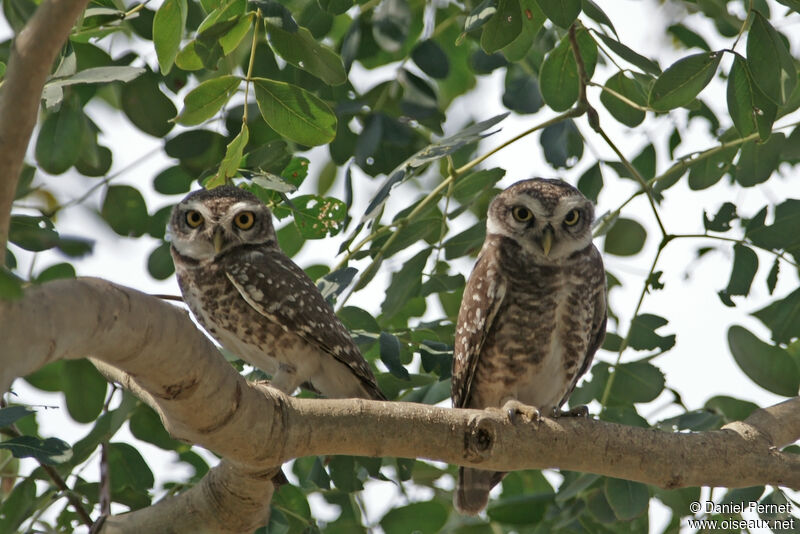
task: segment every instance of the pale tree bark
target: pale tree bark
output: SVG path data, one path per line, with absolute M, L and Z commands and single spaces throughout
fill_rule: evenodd
M 214 532 L 244 531 L 264 520 L 272 487 L 269 480 L 276 466 L 293 458 L 312 455 L 346 454 L 359 456 L 421 458 L 497 470 L 560 468 L 634 480 L 669 488 L 704 485 L 738 487 L 768 484 L 800 489 L 800 458 L 777 449 L 800 438 L 800 397 L 756 412 L 745 421 L 729 424 L 721 430 L 691 433 L 671 433 L 586 419 L 543 419 L 538 425 L 521 422 L 511 423 L 501 411 L 458 410 L 408 403 L 349 400 L 292 399 L 271 388 L 247 383 L 224 359 L 181 309 L 139 292 L 95 278 L 54 282 L 27 290 L 24 299 L 0 303 L 0 389 L 8 387 L 12 380 L 57 359 L 91 357 L 103 372 L 129 389 L 158 411 L 168 431 L 177 438 L 206 447 L 225 458 L 195 489 L 147 509 L 110 518 L 103 527 L 110 532 L 132 532 L 145 526 L 149 530 L 189 531 L 199 524 Z M 206 525 L 204 515 L 227 519 Z
M 0 96 L 0 251 L 5 251 L 8 235 L 11 207 L 27 147 L 36 121 L 43 88 L 57 54 L 65 42 L 74 23 L 87 5 L 88 0 L 46 0 L 39 6 L 31 19 L 15 38 L 11 50 L 11 54 Z M 0 261 L 0 266 L 5 264 L 4 254 Z

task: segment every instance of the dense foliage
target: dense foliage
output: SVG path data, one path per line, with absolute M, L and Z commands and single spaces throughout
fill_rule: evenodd
M 506 115 L 451 118 L 452 102 L 475 89 L 481 77 L 503 74 L 502 105 L 529 121 L 530 128 L 513 142 L 537 142 L 551 168 L 538 171 L 548 177 L 580 166 L 577 186 L 595 202 L 608 183 L 628 180 L 637 187 L 629 197 L 609 200 L 595 231 L 605 255 L 633 256 L 650 240 L 659 244 L 630 321 L 619 321 L 613 307 L 606 341 L 588 380 L 575 392 L 571 404 L 591 403 L 600 419 L 670 431 L 712 429 L 747 416 L 756 406 L 731 395 L 710 397 L 703 408 L 688 410 L 656 360 L 676 343 L 668 318 L 643 309 L 649 294 L 664 287 L 658 258 L 676 240 L 695 240 L 701 256 L 714 247 L 733 251 L 728 283 L 718 296 L 725 307 L 744 303 L 759 270 L 771 295 L 779 277 L 795 277 L 800 259 L 800 199 L 779 198 L 754 213 L 741 213 L 726 200 L 685 215 L 703 222 L 703 233 L 677 235 L 662 223 L 661 214 L 683 206 L 668 190 L 682 180 L 695 192 L 725 181 L 736 191 L 780 181 L 779 167 L 796 175 L 800 154 L 798 53 L 773 21 L 800 13 L 799 1 L 672 0 L 677 18 L 667 29 L 681 58 L 665 66 L 627 46 L 600 4 L 588 0 L 469 0 L 464 4 L 415 0 L 165 0 L 160 4 L 94 0 L 76 26 L 47 85 L 30 165 L 21 174 L 0 290 L 2 298 L 18 298 L 26 285 L 77 275 L 72 262 L 92 254 L 95 228 L 75 236 L 59 233 L 59 213 L 82 208 L 95 190 L 104 192 L 98 214 L 122 240 L 150 236 L 159 241 L 146 262 L 151 277 L 161 280 L 174 275 L 164 231 L 171 205 L 154 211 L 139 188 L 114 182 L 126 169 L 111 169 L 122 146 L 106 146 L 93 116 L 120 109 L 134 127 L 160 140 L 173 165 L 141 181 L 175 202 L 198 183 L 211 187 L 232 180 L 255 193 L 274 210 L 282 250 L 294 256 L 308 240 L 329 239 L 340 245 L 338 257 L 308 269 L 378 371 L 379 384 L 390 399 L 436 404 L 448 398 L 454 324 L 466 278 L 450 262 L 475 256 L 485 236 L 485 210 L 506 170 L 482 165 L 509 138 L 497 133 Z M 363 532 L 363 487 L 372 478 L 425 488 L 419 497 L 390 509 L 378 522 L 384 532 L 643 532 L 648 530 L 650 499 L 660 500 L 673 514 L 666 531 L 676 532 L 700 496 L 699 487 L 668 491 L 638 483 L 566 471 L 559 486 L 536 471 L 510 473 L 483 519 L 465 519 L 451 511 L 452 469 L 414 460 L 333 457 L 328 464 L 317 458 L 300 458 L 290 467 L 300 484 L 284 486 L 275 496 L 268 532 Z M 0 452 L 0 470 L 7 477 L 16 475 L 17 457 L 32 456 L 68 483 L 59 489 L 43 466 L 1 487 L 0 532 L 29 528 L 70 531 L 82 522 L 73 505 L 58 497 L 68 493 L 95 517 L 101 485 L 86 479 L 81 467 L 103 444 L 113 502 L 136 510 L 164 492 L 179 492 L 203 476 L 209 464 L 188 445 L 171 439 L 152 410 L 128 394 L 111 388 L 87 360 L 53 363 L 25 379 L 37 389 L 64 393 L 70 418 L 93 427 L 75 443 L 39 436 L 33 408 L 13 406 L 0 410 L 0 426 L 7 430 Z M 800 383 L 800 292 L 798 288 L 753 313 L 772 334 L 766 340 L 735 324 L 727 332 L 732 359 L 755 384 L 780 396 L 796 397 Z M 157 488 L 147 459 L 132 445 L 114 437 L 125 424 L 136 438 L 157 445 L 194 469 L 194 475 Z M 666 113 L 673 119 L 667 142 L 631 148 L 602 129 L 611 120 L 630 128 L 646 128 Z M 716 495 L 722 501 L 787 502 L 781 489 L 756 487 Z M 33 0 L 3 0 L 3 14 L 16 33 L 37 8 Z M 639 411 L 667 390 L 681 414 L 666 420 L 647 420 Z M 342 511 L 333 522 L 316 521 L 306 498 L 315 492 Z M 705 121 L 714 144 L 686 147 L 681 136 L 693 121 Z M 63 198 L 50 188 L 63 172 L 84 175 L 84 187 Z M 727 106 L 707 105 L 704 90 L 710 82 L 727 84 Z M 655 235 L 629 209 L 632 199 L 647 197 Z M 584 153 L 585 141 L 610 147 L 617 158 L 600 161 Z M 380 296 L 369 310 L 347 304 L 350 294 L 363 291 Z M 64 261 L 44 266 L 30 262 L 30 255 L 57 248 Z M 624 273 L 608 272 L 610 292 L 622 284 L 639 284 Z M 376 190 L 363 212 L 351 206 L 365 190 Z M 0 45 L 0 77 L 4 73 L 9 41 Z M 756 249 L 770 254 L 770 264 L 761 264 Z M 335 183 L 345 192 L 341 198 L 329 195 Z M 325 145 L 310 162 L 307 150 Z

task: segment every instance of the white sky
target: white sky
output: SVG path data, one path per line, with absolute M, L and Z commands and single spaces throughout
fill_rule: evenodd
M 647 296 L 640 312 L 658 314 L 670 320 L 660 334 L 677 334 L 676 347 L 653 361 L 666 375 L 668 385 L 678 390 L 689 410 L 700 408 L 713 395 L 729 395 L 767 406 L 784 399 L 758 387 L 738 369 L 728 349 L 726 334 L 731 324 L 740 324 L 768 342 L 769 331 L 749 314 L 798 287 L 798 273 L 784 263 L 773 298 L 767 294 L 765 281 L 773 256 L 759 251 L 760 268 L 749 297 L 734 308 L 725 307 L 715 293 L 726 286 L 732 263 L 732 245 L 710 240 L 676 240 L 669 245 L 658 262 L 666 288 Z M 91 234 L 97 241 L 93 256 L 73 263 L 81 276 L 99 276 L 146 292 L 180 294 L 174 277 L 161 283 L 148 277 L 146 259 L 157 242 L 151 238 L 121 239 L 107 227 L 96 213 L 103 196 L 97 193 L 85 205 L 88 209 L 72 209 L 61 214 L 56 227 L 62 234 Z M 668 191 L 659 212 L 670 233 L 702 233 L 702 210 L 713 214 L 724 201 L 734 202 L 741 216 L 751 216 L 767 203 L 777 203 L 788 197 L 800 198 L 800 170 L 783 165 L 769 183 L 750 189 L 728 186 L 726 178 L 703 192 L 689 192 L 685 179 Z M 617 0 L 598 2 L 613 21 L 622 41 L 637 51 L 658 59 L 663 69 L 687 52 L 675 50 L 664 28 L 678 19 L 702 35 L 712 47 L 730 47 L 701 17 L 684 18 L 680 6 L 653 1 Z M 705 120 L 694 120 L 686 129 L 684 111 L 654 119 L 650 113 L 642 126 L 628 130 L 603 111 L 597 89 L 590 88 L 589 97 L 600 113 L 602 125 L 630 160 L 649 142 L 656 144 L 659 174 L 668 167 L 667 137 L 676 123 L 684 140 L 676 155 L 715 146 Z M 525 139 L 489 158 L 483 168 L 499 166 L 508 170 L 501 188 L 531 176 L 560 177 L 575 185 L 581 174 L 598 159 L 615 160 L 614 154 L 581 118 L 576 124 L 587 139 L 585 154 L 577 168 L 556 172 L 545 162 L 536 134 Z M 622 320 L 621 332 L 624 336 L 660 237 L 648 204 L 641 196 L 622 213 L 642 223 L 649 232 L 644 250 L 630 259 L 605 255 L 606 268 L 626 284 L 612 292 L 609 301 Z M 122 114 L 102 105 L 93 105 L 90 113 L 103 132 L 99 140 L 114 152 L 113 172 L 161 147 L 164 142 L 136 131 Z M 505 111 L 501 103 L 503 72 L 498 72 L 481 80 L 478 90 L 456 101 L 447 114 L 446 134 L 452 134 L 469 119 L 483 120 Z M 66 419 L 61 396 L 39 392 L 20 380 L 14 383 L 21 403 L 63 406 L 38 414 L 42 435 L 55 435 L 72 443 L 91 428 Z M 151 213 L 180 197 L 161 197 L 152 190 L 152 177 L 174 162 L 159 151 L 112 183 L 137 185 L 144 193 Z M 389 275 L 401 266 L 402 255 L 382 264 L 381 273 L 367 289 L 355 294 L 349 303 L 377 313 Z M 152 465 L 158 487 L 164 480 L 179 480 L 187 469 L 156 447 L 138 442 L 136 446 Z M 481 153 L 554 115 L 546 109 L 533 116 L 510 116 L 500 124 L 503 130 L 484 141 Z M 374 482 L 364 494 L 370 522 L 377 522 L 389 506 L 403 497 L 390 484 Z M 615 179 L 612 172 L 604 172 L 605 186 L 598 201 L 597 215 L 616 208 L 636 187 L 632 181 Z M 346 236 L 307 243 L 295 259 L 302 266 L 329 262 Z M 96 181 L 69 174 L 47 178 L 48 185 L 62 201 L 78 197 Z M 774 24 L 790 38 L 795 58 L 800 51 L 800 15 L 775 17 L 786 10 L 771 0 Z M 701 95 L 727 128 L 724 82 L 717 77 Z M 638 410 L 652 422 L 681 413 L 676 407 L 665 408 L 671 397 L 666 393 Z M 311 176 L 298 193 L 312 192 L 328 149 L 319 147 L 304 155 L 311 159 Z M 359 215 L 382 180 L 357 180 L 354 216 Z M 394 209 L 402 209 L 404 200 L 416 198 L 418 191 L 410 183 L 396 190 Z M 652 503 L 651 532 L 660 532 L 667 517 L 660 503 Z M 52 251 L 37 256 L 34 272 L 64 259 Z M 337 517 L 318 496 L 311 500 L 318 517 L 329 519 Z M 598 64 L 593 80 L 603 83 L 615 71 Z M 695 263 L 695 250 L 702 246 L 715 246 L 719 249 Z M 372 80 L 393 78 L 393 69 L 382 68 L 368 74 Z M 474 222 L 466 216 L 456 220 L 451 232 L 456 233 Z M 470 261 L 453 262 L 453 270 L 468 276 Z M 30 265 L 30 255 L 14 250 L 24 271 Z M 600 350 L 596 359 L 613 363 L 617 355 Z M 82 476 L 96 480 L 97 467 L 91 463 Z M 622 361 L 636 360 L 645 354 L 628 350 Z M 780 125 L 800 120 L 797 112 L 776 122 Z M 727 54 L 722 60 L 722 73 L 727 71 L 731 59 Z M 114 440 L 132 439 L 125 428 Z M 329 194 L 341 197 L 341 182 Z M 362 71 L 357 64 L 351 77 L 357 80 Z M 0 37 L 9 34 L 0 19 Z M 149 54 L 148 62 L 155 66 L 155 54 Z M 425 491 L 410 493 L 424 499 Z M 731 3 L 731 9 L 742 9 L 739 3 Z M 743 52 L 745 40 L 737 48 Z M 589 406 L 594 414 L 599 406 Z

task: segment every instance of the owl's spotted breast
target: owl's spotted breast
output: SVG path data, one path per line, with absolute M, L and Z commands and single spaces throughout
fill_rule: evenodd
M 591 274 L 586 272 L 593 256 L 600 253 L 592 246 L 576 253 L 562 267 L 540 266 L 528 262 L 525 254 L 513 240 L 499 236 L 492 239 L 510 241 L 496 245 L 497 256 L 485 261 L 508 288 L 492 325 L 486 333 L 483 350 L 477 364 L 471 386 L 469 407 L 499 406 L 511 398 L 535 406 L 548 413 L 561 406 L 577 380 L 578 371 L 583 367 L 591 341 L 592 331 L 582 326 L 591 323 L 595 314 L 595 302 L 603 286 L 602 273 Z

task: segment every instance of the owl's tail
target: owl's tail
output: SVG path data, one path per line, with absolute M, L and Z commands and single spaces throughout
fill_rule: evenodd
M 480 513 L 486 506 L 488 502 L 490 490 L 501 481 L 506 473 L 500 472 L 490 471 L 459 467 L 457 484 L 454 494 L 454 504 L 456 508 L 461 514 L 474 516 Z

